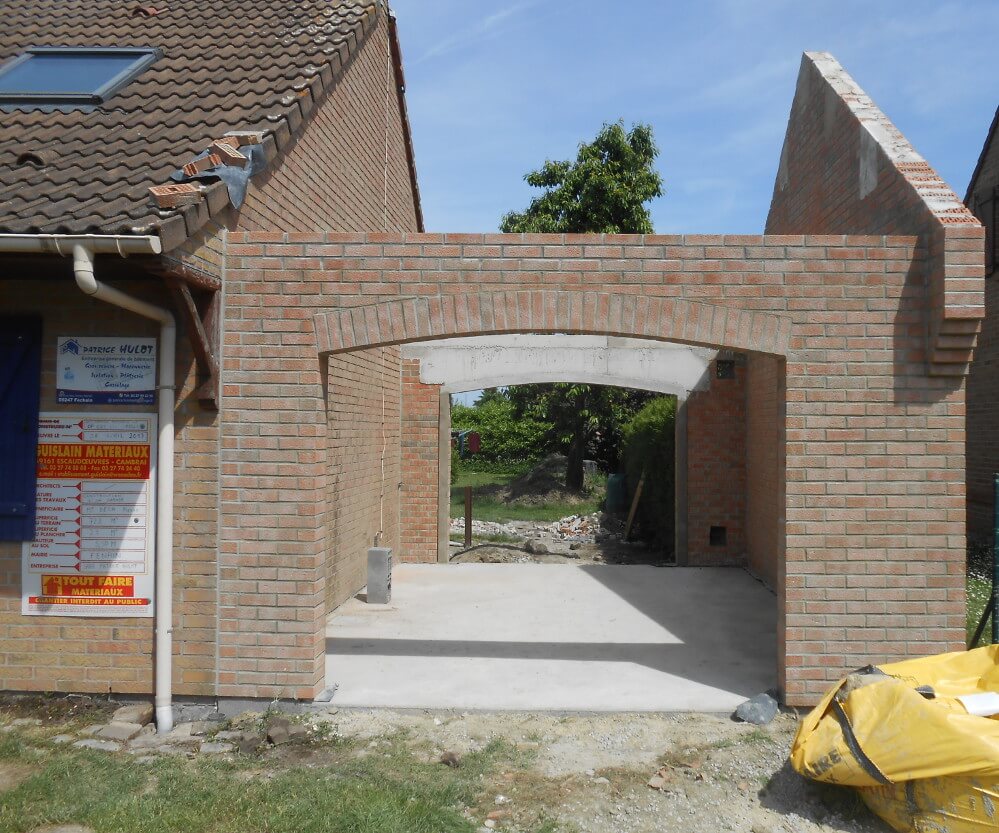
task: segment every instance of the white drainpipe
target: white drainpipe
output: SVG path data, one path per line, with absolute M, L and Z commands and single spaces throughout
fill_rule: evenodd
M 160 349 L 158 395 L 158 437 L 156 498 L 155 705 L 157 731 L 163 735 L 173 727 L 172 696 L 172 592 L 174 464 L 174 435 L 176 324 L 172 312 L 141 300 L 99 282 L 94 275 L 94 253 L 116 253 L 123 257 L 129 254 L 159 254 L 162 250 L 160 238 L 147 236 L 71 235 L 0 235 L 0 252 L 72 254 L 76 283 L 85 294 L 160 323 Z

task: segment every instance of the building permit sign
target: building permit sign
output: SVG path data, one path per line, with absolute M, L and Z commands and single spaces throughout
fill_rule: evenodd
M 151 338 L 100 337 L 59 337 L 57 344 L 57 403 L 62 404 L 120 404 L 143 405 L 154 404 L 155 397 L 156 340 Z
M 151 484 L 155 473 L 156 418 L 149 414 L 41 413 L 39 420 L 36 499 L 36 538 L 22 546 L 22 614 L 97 617 L 153 617 L 154 565 L 154 491 Z

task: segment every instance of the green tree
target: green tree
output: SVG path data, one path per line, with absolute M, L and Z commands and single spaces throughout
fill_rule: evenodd
M 545 190 L 522 212 L 510 212 L 503 217 L 500 225 L 502 232 L 555 233 L 650 233 L 654 230 L 646 203 L 663 194 L 663 182 L 654 165 L 658 152 L 650 125 L 636 124 L 628 132 L 621 121 L 604 125 L 592 142 L 580 144 L 575 161 L 546 161 L 540 169 L 525 175 L 529 185 Z M 605 458 L 615 457 L 622 422 L 642 402 L 618 388 L 568 384 L 518 386 L 509 393 L 520 413 L 553 423 L 552 439 L 563 448 L 568 457 L 566 489 L 581 490 L 584 478 L 583 462 L 588 450 L 603 445 Z
M 624 426 L 637 410 L 654 394 L 621 388 L 567 383 L 548 383 L 513 386 L 506 391 L 517 417 L 536 424 L 547 424 L 549 428 L 543 439 L 548 449 L 563 452 L 567 458 L 566 486 L 568 490 L 580 491 L 584 484 L 584 459 L 593 458 L 612 471 L 618 467 L 618 452 Z
M 652 233 L 653 227 L 646 203 L 663 194 L 663 181 L 653 165 L 659 152 L 650 125 L 636 124 L 628 132 L 621 121 L 604 125 L 592 142 L 580 144 L 575 161 L 546 161 L 540 169 L 526 174 L 525 179 L 531 186 L 544 189 L 544 193 L 533 199 L 525 212 L 509 212 L 502 219 L 500 227 L 503 232 L 558 233 Z

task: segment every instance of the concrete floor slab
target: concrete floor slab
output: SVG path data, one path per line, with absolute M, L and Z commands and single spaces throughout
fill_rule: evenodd
M 502 710 L 632 711 L 730 711 L 744 699 L 776 685 L 776 600 L 773 594 L 742 570 L 721 568 L 658 568 L 653 566 L 497 564 L 435 565 L 401 564 L 394 569 L 391 605 L 375 606 L 353 598 L 330 616 L 327 629 L 326 682 L 338 686 L 332 705 L 349 706 Z

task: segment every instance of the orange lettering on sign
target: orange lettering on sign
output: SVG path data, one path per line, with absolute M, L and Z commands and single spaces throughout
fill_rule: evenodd
M 150 477 L 150 446 L 146 444 L 40 444 L 38 448 L 37 473 L 38 478 L 58 479 L 121 480 L 144 480 Z
M 41 578 L 41 591 L 43 596 L 64 597 L 116 598 L 122 599 L 134 596 L 134 576 L 118 576 L 58 575 L 43 574 Z

